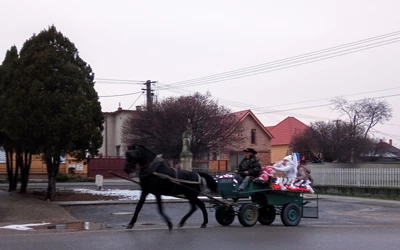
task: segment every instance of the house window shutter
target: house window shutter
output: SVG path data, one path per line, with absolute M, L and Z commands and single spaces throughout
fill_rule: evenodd
M 251 143 L 254 144 L 256 143 L 256 129 L 252 129 L 251 132 Z

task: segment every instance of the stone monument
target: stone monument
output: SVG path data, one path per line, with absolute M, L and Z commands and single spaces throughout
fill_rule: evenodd
M 193 138 L 193 134 L 190 122 L 190 119 L 189 121 L 189 126 L 188 124 L 187 129 L 182 135 L 182 143 L 183 141 L 182 147 L 182 151 L 180 155 L 180 159 L 182 164 L 181 169 L 183 170 L 192 171 L 192 163 L 193 155 L 190 150 L 190 148 L 191 142 Z

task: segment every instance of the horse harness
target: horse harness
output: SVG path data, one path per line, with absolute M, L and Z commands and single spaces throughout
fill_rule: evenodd
M 148 168 L 144 168 L 144 171 L 140 171 L 139 178 L 144 178 L 148 177 L 153 174 L 163 179 L 166 179 L 176 184 L 181 185 L 189 189 L 192 189 L 182 184 L 201 185 L 202 185 L 202 177 L 198 174 L 196 173 L 197 177 L 198 175 L 198 180 L 196 181 L 191 181 L 187 180 L 179 179 L 178 173 L 178 169 L 172 167 L 171 169 L 173 169 L 175 173 L 175 178 L 174 178 L 169 175 L 157 172 L 158 168 L 163 161 L 164 163 L 164 160 L 160 157 L 156 156 L 151 163 L 147 164 Z M 175 184 L 173 191 L 172 189 L 173 194 L 176 190 L 176 186 Z

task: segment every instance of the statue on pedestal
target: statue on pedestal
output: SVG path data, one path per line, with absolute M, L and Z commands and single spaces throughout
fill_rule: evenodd
M 183 132 L 182 136 L 183 144 L 182 142 L 183 148 L 182 146 L 182 151 L 181 155 L 192 155 L 192 153 L 190 151 L 191 142 L 193 138 L 193 134 L 192 127 L 189 119 L 189 123 L 187 127 L 187 130 Z
M 185 170 L 191 171 L 192 169 L 192 157 L 193 155 L 190 150 L 191 142 L 193 138 L 193 133 L 191 124 L 189 119 L 189 123 L 187 127 L 187 130 L 183 132 L 182 137 L 182 151 L 180 155 L 181 156 L 182 168 Z

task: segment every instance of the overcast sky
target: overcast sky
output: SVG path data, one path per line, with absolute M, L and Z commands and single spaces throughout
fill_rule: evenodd
M 161 0 L 155 1 L 112 1 L 0 0 L 0 49 L 1 61 L 9 47 L 15 44 L 19 50 L 26 39 L 53 24 L 76 45 L 82 58 L 92 66 L 97 78 L 123 79 L 144 81 L 150 79 L 159 82 L 158 87 L 194 78 L 211 75 L 274 61 L 394 32 L 400 31 L 400 1 L 386 0 L 286 1 L 261 0 L 257 1 L 214 0 L 190 1 Z M 400 94 L 400 42 L 374 48 L 307 64 L 231 80 L 222 77 L 216 79 L 223 81 L 184 88 L 190 91 L 209 92 L 234 111 L 251 109 L 266 126 L 275 124 L 288 116 L 293 116 L 306 123 L 317 120 L 336 119 L 340 117 L 327 106 L 329 98 L 348 94 L 348 101 L 368 97 L 377 97 Z M 386 124 L 375 127 L 374 135 L 387 141 L 391 138 L 396 146 L 400 147 L 400 96 L 386 97 L 393 109 L 393 119 Z M 138 84 L 116 84 L 97 81 L 96 88 L 100 96 L 138 92 L 143 87 Z M 139 97 L 135 95 L 100 99 L 103 111 L 115 111 L 119 104 L 126 110 Z M 170 90 L 158 90 L 159 99 L 178 94 Z M 144 96 L 140 96 L 135 106 L 144 102 Z M 256 107 L 268 107 L 260 110 L 269 112 L 260 114 Z M 400 36 L 386 37 L 392 41 Z M 311 101 L 293 105 L 289 103 Z

